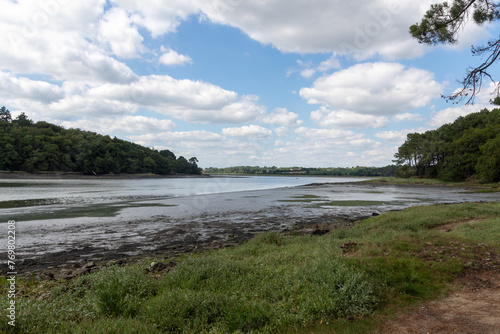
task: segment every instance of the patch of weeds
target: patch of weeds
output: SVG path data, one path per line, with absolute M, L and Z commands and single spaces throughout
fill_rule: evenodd
M 322 201 L 326 201 L 326 199 L 322 199 L 321 197 L 314 195 L 302 195 L 300 196 L 295 196 L 291 197 L 294 199 L 286 200 L 279 200 L 279 202 L 302 202 L 306 203 Z
M 144 300 L 156 294 L 157 290 L 157 285 L 151 277 L 138 268 L 129 268 L 111 267 L 98 273 L 94 278 L 92 284 L 95 289 L 95 297 L 99 312 L 107 316 L 115 317 L 120 316 L 126 316 L 133 317 L 138 313 Z
M 318 204 L 319 207 L 324 206 L 376 206 L 392 204 L 384 201 L 377 201 L 357 200 L 345 200 L 343 201 L 333 201 L 331 202 Z

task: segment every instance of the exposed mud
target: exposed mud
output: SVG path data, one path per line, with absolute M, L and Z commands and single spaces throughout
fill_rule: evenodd
M 141 258 L 169 259 L 183 253 L 228 247 L 240 244 L 258 233 L 269 231 L 295 231 L 302 233 L 323 234 L 334 228 L 348 228 L 361 219 L 389 211 L 403 209 L 410 206 L 441 202 L 450 203 L 468 200 L 485 200 L 489 195 L 465 195 L 458 190 L 440 189 L 412 189 L 383 185 L 353 184 L 326 184 L 263 190 L 156 199 L 127 200 L 121 203 L 75 204 L 48 206 L 29 208 L 33 214 L 61 216 L 60 211 L 68 209 L 79 213 L 84 207 L 88 216 L 52 219 L 26 220 L 16 217 L 28 209 L 9 209 L 3 212 L 13 212 L 13 218 L 8 213 L 5 219 L 16 219 L 16 270 L 21 275 L 30 275 L 45 272 L 56 276 L 63 267 L 68 278 L 81 272 L 87 265 L 86 272 L 96 270 L 112 261 L 126 262 Z M 91 217 L 93 210 L 98 214 L 104 205 L 117 210 L 116 214 Z M 388 204 L 378 205 L 361 205 L 375 197 Z M 334 205 L 341 200 L 342 205 Z M 7 224 L 0 224 L 4 229 Z

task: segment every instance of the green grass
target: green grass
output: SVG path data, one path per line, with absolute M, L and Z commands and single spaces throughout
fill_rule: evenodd
M 444 181 L 436 179 L 422 178 L 404 178 L 386 177 L 383 177 L 359 182 L 364 183 L 376 183 L 416 185 L 441 186 L 449 186 L 468 187 L 479 188 L 473 192 L 500 192 L 500 183 L 482 183 L 474 181 L 466 182 L 458 182 Z
M 326 201 L 326 200 L 319 196 L 313 195 L 302 195 L 298 196 L 294 196 L 292 198 L 294 199 L 286 200 L 279 200 L 279 202 L 298 202 L 308 203 L 322 201 Z
M 340 201 L 330 201 L 332 202 L 318 204 L 318 206 L 373 206 L 382 205 L 395 204 L 395 202 L 374 201 L 364 200 L 342 200 Z
M 500 203 L 466 203 L 453 205 L 438 205 L 410 208 L 403 211 L 387 213 L 364 221 L 350 229 L 335 230 L 323 236 L 297 236 L 274 233 L 261 234 L 241 246 L 177 259 L 178 265 L 170 272 L 159 278 L 145 272 L 146 262 L 121 268 L 113 267 L 67 282 L 61 282 L 52 286 L 34 281 L 19 282 L 23 297 L 19 297 L 16 329 L 9 328 L 5 321 L 0 322 L 0 331 L 18 333 L 309 333 L 368 333 L 376 328 L 380 322 L 400 308 L 443 295 L 450 287 L 451 282 L 468 267 L 477 265 L 486 252 L 493 253 L 500 244 Z M 459 226 L 456 230 L 446 233 L 435 228 L 442 225 L 471 220 L 476 222 Z M 37 296 L 50 291 L 50 299 L 37 301 Z M 5 295 L 0 298 L 0 307 L 5 311 L 7 300 Z M 356 247 L 345 247 L 348 242 Z

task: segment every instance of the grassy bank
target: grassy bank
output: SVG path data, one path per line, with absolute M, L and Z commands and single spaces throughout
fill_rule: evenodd
M 469 187 L 476 188 L 489 189 L 493 191 L 500 191 L 500 183 L 484 183 L 475 181 L 459 182 L 444 181 L 436 179 L 424 178 L 405 178 L 385 177 L 380 178 L 376 178 L 369 180 L 360 182 L 365 183 L 379 183 L 384 184 L 407 185 L 411 185 L 440 186 L 446 186 Z
M 93 274 L 83 276 L 68 282 L 39 282 L 35 280 L 18 281 L 16 328 L 9 327 L 3 313 L 0 331 L 18 333 L 275 333 L 366 333 L 377 328 L 378 324 L 400 308 L 443 295 L 452 287 L 451 282 L 465 271 L 500 265 L 493 261 L 500 245 L 500 202 L 415 207 L 403 211 L 387 213 L 364 221 L 350 229 L 335 230 L 323 236 L 300 236 L 269 233 L 260 235 L 239 247 L 176 259 L 178 265 L 164 276 L 146 272 L 147 262 L 125 267 L 110 267 Z M 3 292 L 0 305 L 4 314 L 8 304 L 7 294 Z M 458 223 L 453 229 L 445 227 Z

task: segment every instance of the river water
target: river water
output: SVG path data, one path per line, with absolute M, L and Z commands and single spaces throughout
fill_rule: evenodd
M 0 219 L 32 220 L 66 218 L 75 218 L 92 215 L 92 211 L 98 216 L 103 214 L 103 209 L 108 208 L 108 214 L 116 214 L 120 211 L 115 208 L 132 206 L 141 208 L 141 203 L 171 199 L 179 197 L 186 197 L 235 192 L 243 192 L 291 187 L 314 183 L 330 182 L 334 183 L 362 181 L 367 178 L 303 177 L 284 177 L 262 176 L 224 177 L 208 178 L 175 178 L 141 179 L 22 179 L 0 180 Z

